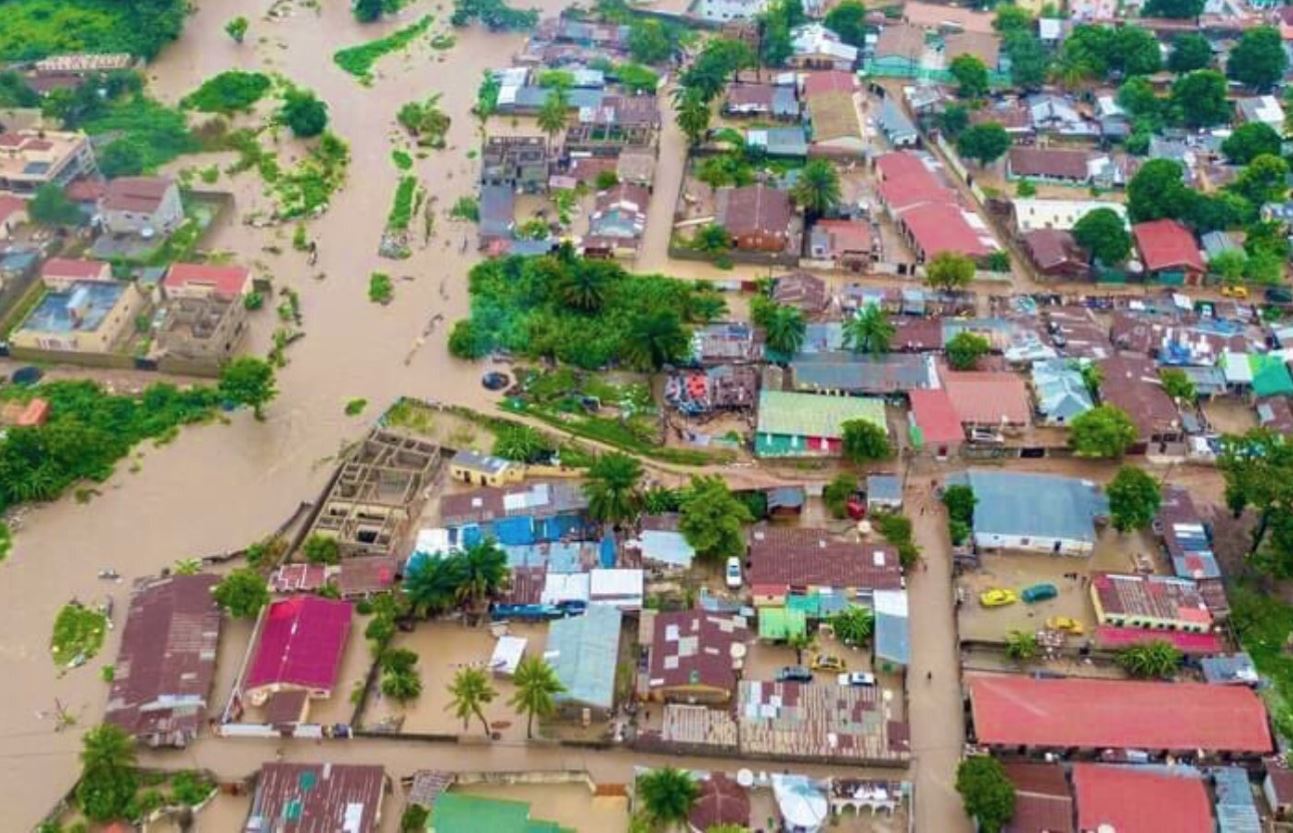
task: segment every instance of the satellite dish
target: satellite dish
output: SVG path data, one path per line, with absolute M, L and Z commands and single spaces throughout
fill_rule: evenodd
M 730 656 L 734 659 L 740 659 L 746 656 L 747 652 L 747 646 L 742 643 L 734 643 L 730 645 Z
M 754 785 L 755 778 L 754 774 L 750 769 L 743 768 L 738 770 L 736 777 L 736 781 L 741 787 L 748 788 Z

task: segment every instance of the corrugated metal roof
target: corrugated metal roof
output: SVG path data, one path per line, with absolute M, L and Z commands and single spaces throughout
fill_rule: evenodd
M 555 696 L 559 702 L 569 702 L 607 709 L 614 704 L 614 684 L 622 619 L 622 613 L 613 606 L 593 605 L 581 616 L 554 621 L 549 627 L 548 646 L 545 655 L 567 691 Z
M 764 390 L 760 394 L 758 429 L 760 433 L 836 438 L 842 435 L 842 423 L 856 419 L 863 419 L 888 431 L 883 400 L 875 398 L 822 396 L 811 394 Z

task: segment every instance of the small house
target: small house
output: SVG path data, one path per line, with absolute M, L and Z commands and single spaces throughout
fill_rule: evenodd
M 1096 540 L 1096 520 L 1108 515 L 1108 504 L 1096 483 L 1067 477 L 1030 473 L 972 469 L 948 477 L 948 485 L 967 485 L 974 493 L 976 500 L 973 522 L 973 535 L 976 545 L 984 549 L 1032 552 L 1084 556 L 1093 553 Z
M 176 230 L 184 220 L 184 212 L 178 187 L 174 180 L 163 177 L 140 176 L 136 177 L 120 177 L 109 182 L 100 204 L 102 220 L 106 230 L 113 234 L 131 234 L 145 237 L 164 236 Z
M 866 498 L 868 513 L 876 510 L 893 511 L 900 511 L 903 503 L 902 486 L 902 480 L 898 475 L 890 474 L 876 474 L 867 476 L 866 483 Z
M 483 454 L 469 450 L 460 450 L 450 461 L 449 466 L 451 479 L 474 485 L 496 487 L 511 483 L 518 483 L 524 478 L 525 466 L 521 463 L 501 457 Z
M 817 21 L 796 28 L 792 33 L 791 45 L 792 53 L 788 60 L 789 65 L 798 69 L 851 71 L 857 62 L 859 49 L 843 42 L 837 34 Z
M 565 690 L 554 697 L 562 709 L 592 709 L 600 713 L 607 713 L 614 707 L 616 675 L 623 615 L 617 607 L 597 604 L 589 606 L 583 615 L 554 621 L 550 624 L 546 655 Z
M 646 662 L 646 697 L 656 701 L 718 704 L 730 702 L 742 669 L 745 645 L 752 637 L 744 616 L 727 615 L 699 610 L 645 612 L 642 629 L 652 634 Z
M 760 184 L 747 186 L 721 188 L 717 194 L 717 222 L 726 229 L 738 249 L 757 252 L 778 253 L 784 251 L 791 241 L 791 223 L 793 211 L 788 192 Z
M 760 394 L 755 452 L 758 457 L 838 456 L 842 450 L 843 424 L 852 420 L 866 420 L 887 433 L 888 429 L 883 400 L 877 398 L 824 396 L 814 394 L 764 390 Z
M 1133 225 L 1132 231 L 1139 257 L 1144 266 L 1146 279 L 1166 284 L 1200 286 L 1207 270 L 1194 235 L 1187 227 L 1172 219 L 1161 219 Z

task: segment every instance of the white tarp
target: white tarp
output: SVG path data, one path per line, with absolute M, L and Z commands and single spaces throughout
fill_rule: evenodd
M 509 677 L 513 675 L 524 655 L 527 644 L 527 638 L 506 635 L 499 638 L 495 646 L 490 662 L 490 669 L 496 675 Z

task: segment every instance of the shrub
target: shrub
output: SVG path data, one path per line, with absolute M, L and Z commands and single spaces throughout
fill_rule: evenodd
M 388 304 L 393 298 L 393 285 L 389 276 L 384 273 L 375 272 L 371 274 L 368 294 L 369 300 L 375 303 Z
M 236 112 L 248 110 L 269 91 L 272 85 L 271 79 L 262 73 L 231 70 L 219 74 L 206 80 L 198 89 L 183 98 L 180 103 L 181 107 L 205 112 L 229 115 Z
M 459 219 L 474 222 L 479 222 L 479 206 L 477 201 L 474 197 L 464 196 L 458 199 L 450 210 L 449 216 L 454 219 Z

